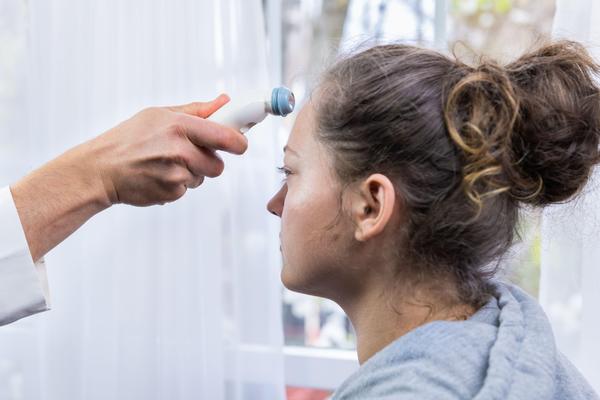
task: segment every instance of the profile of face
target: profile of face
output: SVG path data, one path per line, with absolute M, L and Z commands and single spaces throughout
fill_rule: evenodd
M 310 101 L 300 112 L 284 149 L 284 165 L 281 170 L 285 175 L 284 184 L 268 203 L 267 210 L 281 218 L 281 231 L 280 235 L 283 266 L 281 277 L 284 285 L 291 290 L 336 300 L 357 290 L 365 279 L 364 264 L 372 261 L 374 238 L 381 233 L 390 220 L 394 206 L 394 189 L 386 177 L 376 174 L 357 184 L 344 186 L 335 173 L 333 157 L 330 150 L 317 139 L 316 130 L 315 109 Z

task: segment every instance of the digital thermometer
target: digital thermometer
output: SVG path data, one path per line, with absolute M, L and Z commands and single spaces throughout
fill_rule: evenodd
M 251 102 L 241 106 L 237 106 L 234 104 L 227 104 L 212 115 L 208 119 L 217 123 L 234 128 L 242 133 L 246 133 L 251 128 L 264 120 L 268 114 L 285 117 L 293 111 L 295 106 L 295 98 L 293 93 L 286 87 L 278 87 L 272 90 L 270 98 L 260 101 Z

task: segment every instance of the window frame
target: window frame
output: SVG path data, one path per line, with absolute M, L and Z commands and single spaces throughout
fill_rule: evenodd
M 347 378 L 358 369 L 359 365 L 356 351 L 294 346 L 285 346 L 283 351 L 284 357 L 285 381 L 287 386 L 318 389 L 335 390 Z

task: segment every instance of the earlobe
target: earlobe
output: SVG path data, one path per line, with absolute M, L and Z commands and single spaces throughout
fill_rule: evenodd
M 385 175 L 379 174 L 373 174 L 361 183 L 358 190 L 355 194 L 353 216 L 355 224 L 355 239 L 364 242 L 382 233 L 392 218 L 396 201 L 396 197 L 394 187 L 391 181 Z

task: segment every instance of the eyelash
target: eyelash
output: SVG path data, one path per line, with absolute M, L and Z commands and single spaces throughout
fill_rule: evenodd
M 282 174 L 284 174 L 285 178 L 284 179 L 291 175 L 292 173 L 288 168 L 284 167 L 277 167 L 277 171 Z

